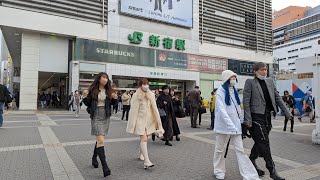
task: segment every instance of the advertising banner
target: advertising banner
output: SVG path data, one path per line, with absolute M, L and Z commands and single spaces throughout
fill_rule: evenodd
M 192 70 L 205 71 L 209 72 L 220 73 L 228 69 L 228 63 L 227 59 L 223 58 L 215 57 L 209 57 L 196 55 L 188 54 L 188 69 Z
M 84 39 L 77 39 L 75 47 L 75 59 L 78 60 L 95 61 L 124 64 L 135 65 L 148 66 L 155 67 L 154 59 L 155 55 L 155 50 L 146 48 L 142 48 L 134 46 L 130 46 L 99 41 L 96 41 Z
M 193 27 L 193 0 L 120 0 L 120 13 L 128 15 L 151 19 L 181 26 L 189 27 Z
M 228 62 L 228 66 L 229 70 L 231 70 L 237 74 L 240 75 L 250 76 L 254 76 L 253 70 L 253 66 L 255 63 L 256 62 L 242 61 L 231 59 L 229 59 Z M 267 63 L 268 77 L 269 75 L 269 66 Z
M 186 69 L 187 67 L 187 54 L 182 53 L 178 53 L 174 52 L 157 50 L 156 53 L 156 66 L 165 67 L 178 68 L 182 69 Z

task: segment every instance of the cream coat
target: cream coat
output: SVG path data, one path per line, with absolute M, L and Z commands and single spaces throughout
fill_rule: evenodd
M 139 87 L 136 92 L 136 93 L 133 94 L 130 105 L 131 105 L 127 126 L 127 130 L 125 130 L 129 133 L 132 133 L 138 135 L 144 135 L 145 131 L 146 131 L 148 135 L 154 133 L 161 137 L 163 136 L 164 130 L 162 126 L 160 116 L 157 107 L 155 99 L 155 95 L 149 90 L 145 93 Z

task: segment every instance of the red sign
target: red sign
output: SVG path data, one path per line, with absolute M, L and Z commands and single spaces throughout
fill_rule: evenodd
M 228 64 L 227 59 L 223 58 L 215 57 L 209 57 L 196 55 L 188 54 L 188 69 L 193 70 L 205 71 L 219 73 L 224 72 L 222 71 L 227 70 L 227 66 Z

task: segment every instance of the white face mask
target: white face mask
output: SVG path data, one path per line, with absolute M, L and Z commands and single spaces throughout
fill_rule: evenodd
M 234 85 L 238 82 L 235 80 L 230 80 L 230 86 L 236 86 Z
M 149 86 L 149 85 L 142 85 L 142 90 L 146 92 L 147 90 L 148 92 Z
M 257 75 L 257 78 L 261 80 L 265 80 L 267 76 Z

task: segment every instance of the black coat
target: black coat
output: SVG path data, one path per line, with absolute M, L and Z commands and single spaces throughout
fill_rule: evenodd
M 168 140 L 172 138 L 172 136 L 176 136 L 176 135 L 180 134 L 179 126 L 178 125 L 175 114 L 174 108 L 174 104 L 171 97 L 168 95 L 162 94 L 158 97 L 157 102 L 158 109 L 159 108 L 163 108 L 166 113 L 167 116 L 163 117 L 161 117 L 162 125 L 165 131 L 164 138 L 164 139 Z M 167 103 L 165 106 L 164 101 L 168 102 Z
M 90 115 L 90 118 L 93 119 L 94 115 L 94 114 L 96 111 L 98 103 L 97 99 L 93 98 L 93 93 L 94 92 L 90 91 L 87 97 L 83 99 L 83 103 L 87 106 L 87 111 Z M 111 107 L 112 105 L 115 106 L 117 102 L 117 99 L 109 99 L 107 94 L 105 101 L 105 106 L 106 118 L 111 117 L 112 112 Z
M 175 136 L 180 134 L 179 126 L 177 122 L 176 117 L 177 113 L 179 113 L 179 108 L 181 105 L 182 104 L 180 100 L 178 100 L 172 99 L 174 112 L 174 117 L 172 121 L 173 133 L 174 137 Z

